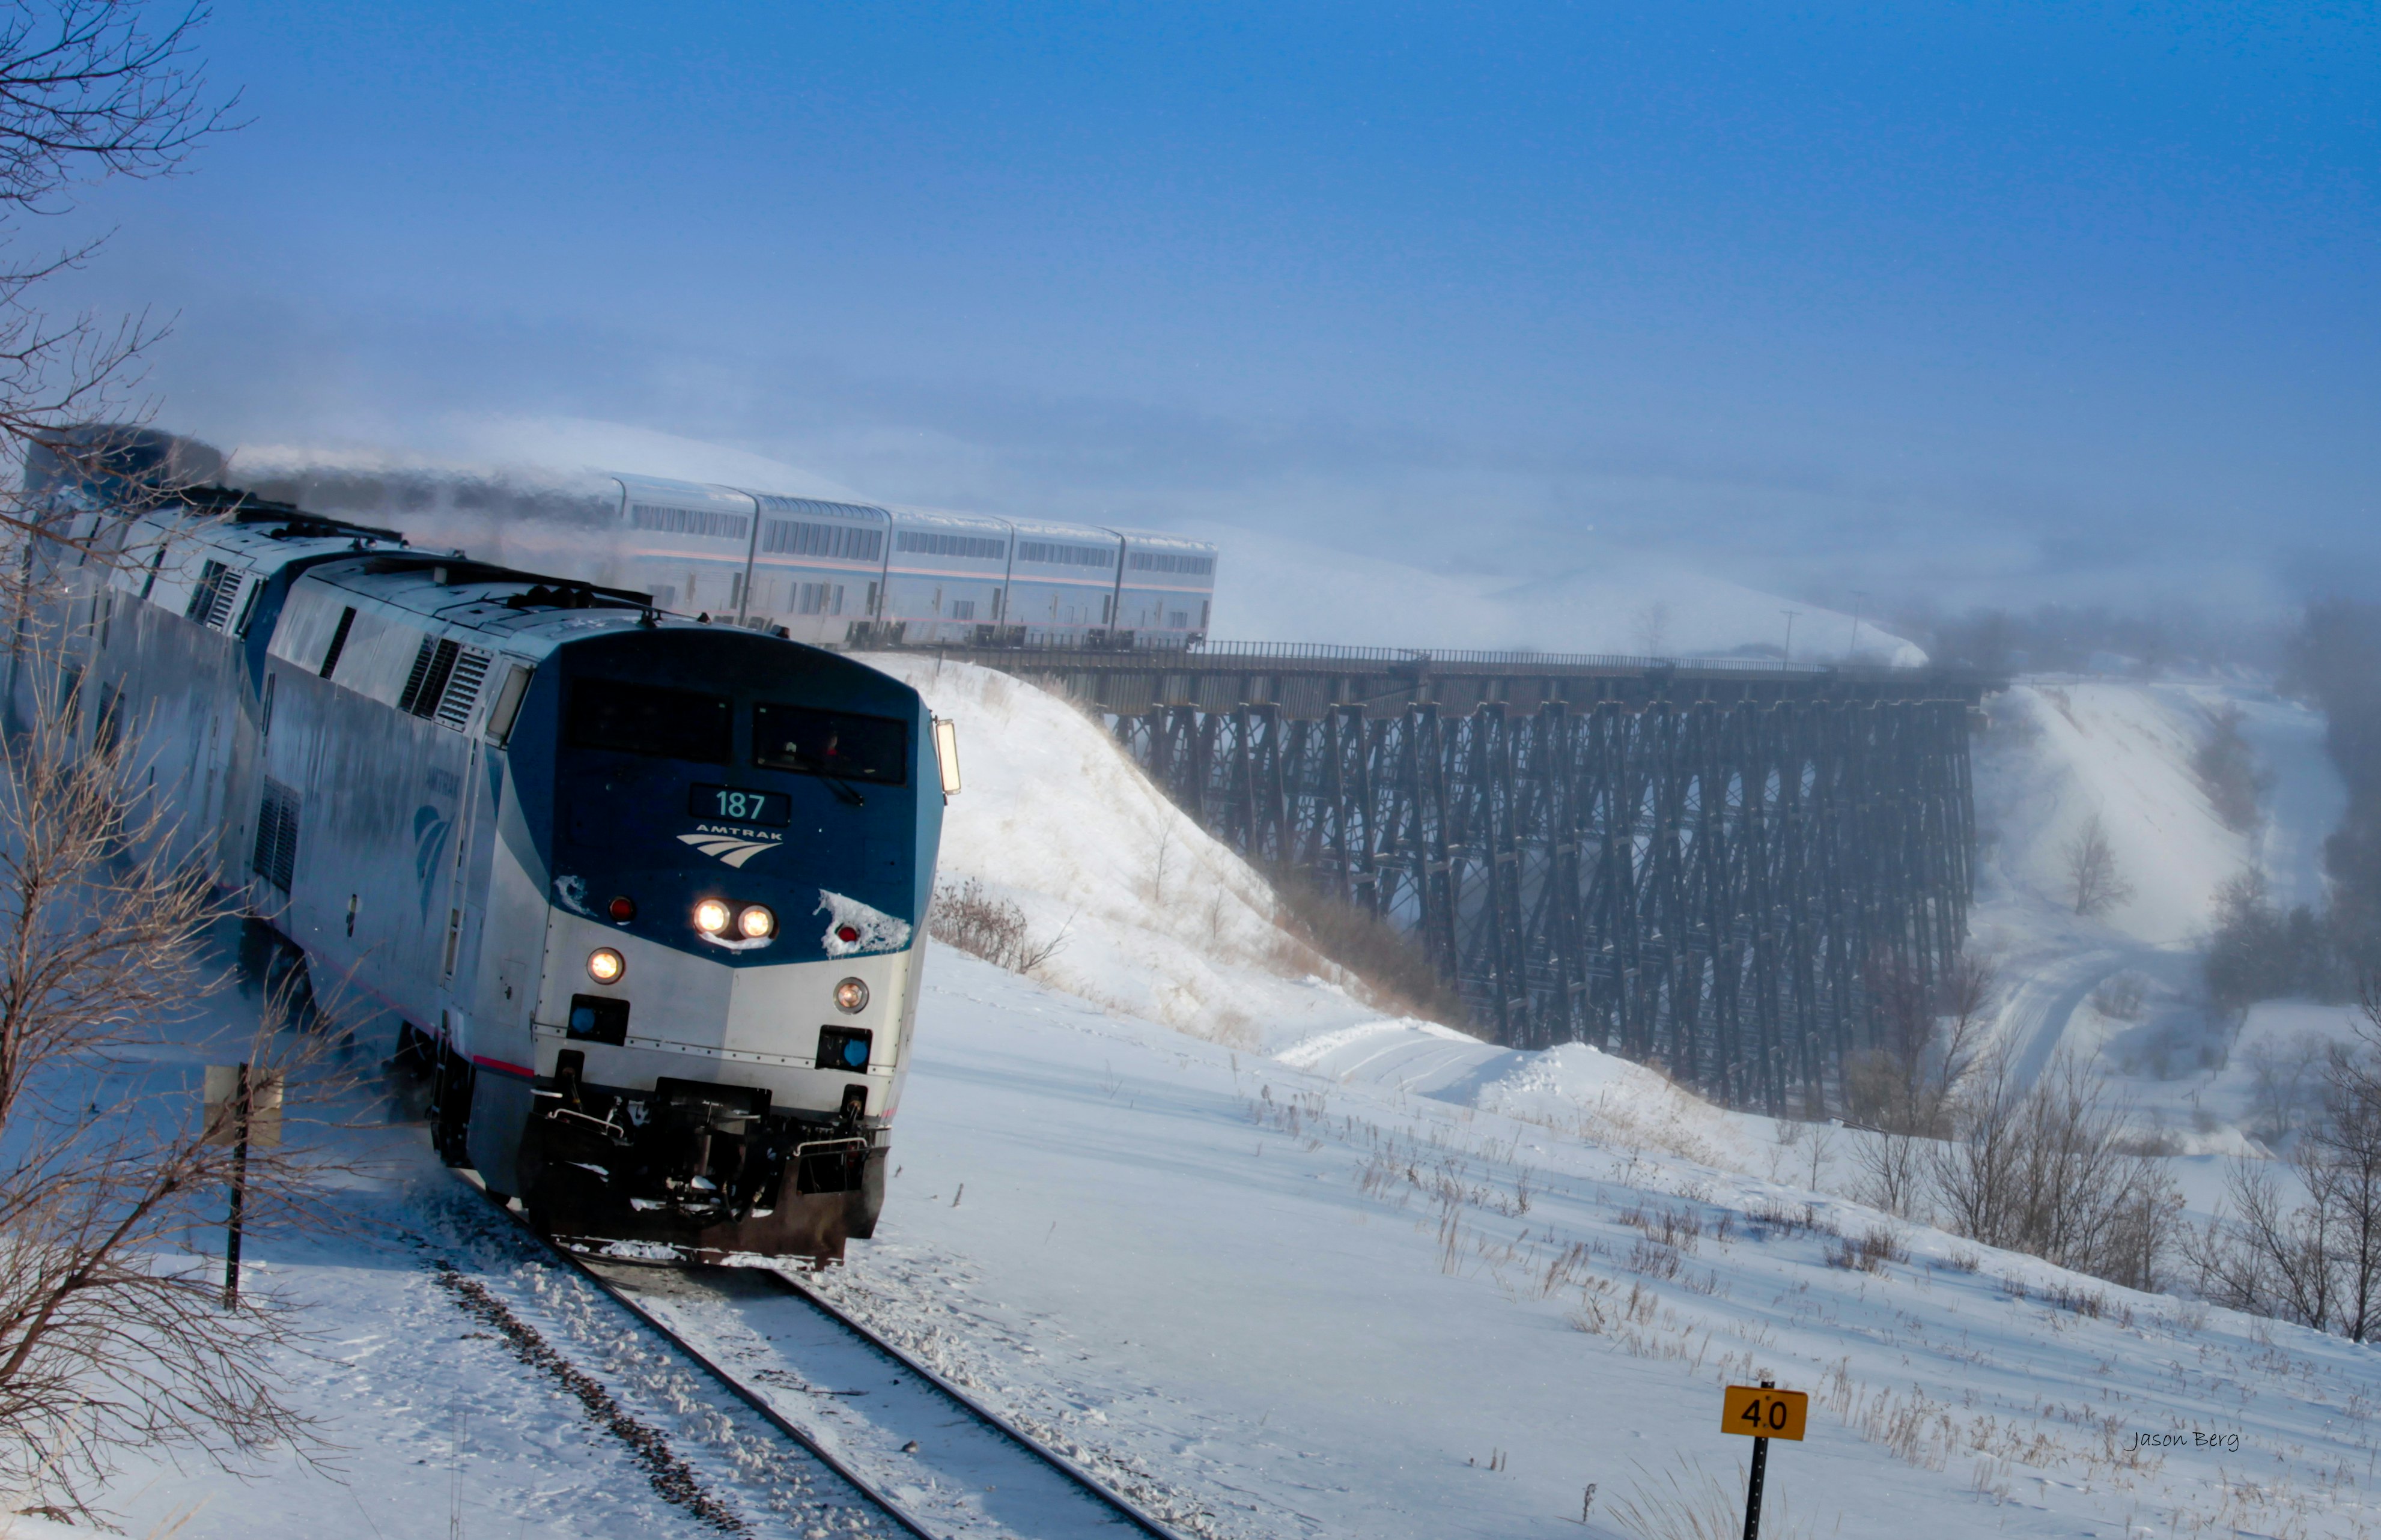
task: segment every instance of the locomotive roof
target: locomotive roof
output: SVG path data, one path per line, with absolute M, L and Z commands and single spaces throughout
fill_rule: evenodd
M 351 562 L 327 563 L 308 573 L 301 581 L 318 582 L 431 623 L 424 628 L 477 632 L 513 653 L 535 657 L 588 632 L 639 625 L 650 613 L 655 625 L 695 627 L 697 623 L 653 610 L 649 595 L 545 576 L 466 560 L 424 558 L 410 554 L 361 556 Z
M 184 544 L 183 567 L 209 558 L 266 576 L 295 564 L 306 567 L 298 581 L 318 582 L 414 618 L 426 630 L 478 631 L 516 654 L 540 655 L 588 631 L 636 624 L 650 612 L 660 624 L 697 624 L 653 612 L 650 596 L 472 561 L 459 552 L 411 549 L 380 532 L 250 499 L 242 512 L 260 515 L 226 518 L 177 507 L 156 510 L 136 521 Z
M 380 549 L 409 550 L 398 532 L 313 515 L 288 504 L 253 498 L 230 488 L 194 489 L 177 495 L 177 501 L 135 515 L 127 547 L 177 541 L 252 571 L 274 572 L 298 560 Z M 145 540 L 138 531 L 144 527 L 154 533 Z

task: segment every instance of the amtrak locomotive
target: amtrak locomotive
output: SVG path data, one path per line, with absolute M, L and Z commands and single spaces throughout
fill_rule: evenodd
M 567 1244 L 620 1254 L 699 1259 L 750 1254 L 831 1258 L 873 1230 L 910 1053 L 926 912 L 946 792 L 956 789 L 956 740 L 910 687 L 848 658 L 776 637 L 659 613 L 646 595 L 516 572 L 408 546 L 397 531 L 330 521 L 218 488 L 171 495 L 128 510 L 94 482 L 66 477 L 51 489 L 49 529 L 29 553 L 51 591 L 85 734 L 126 731 L 177 820 L 171 839 L 304 955 L 320 993 L 376 1000 L 397 1023 L 400 1055 L 432 1074 L 434 1142 Z

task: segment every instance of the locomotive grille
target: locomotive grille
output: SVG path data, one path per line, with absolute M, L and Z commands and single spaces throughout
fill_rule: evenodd
M 443 696 L 435 708 L 436 720 L 458 731 L 463 730 L 480 694 L 493 660 L 490 653 L 466 647 L 459 649 Z
M 203 563 L 200 581 L 194 588 L 185 611 L 186 617 L 214 630 L 228 630 L 234 608 L 243 588 L 244 575 L 231 569 L 224 563 L 209 560 Z
M 266 777 L 258 817 L 252 870 L 285 893 L 291 891 L 299 831 L 299 795 L 294 789 Z
M 453 639 L 423 637 L 398 703 L 399 709 L 420 717 L 431 717 L 434 713 L 460 649 Z
M 242 586 L 240 575 L 226 570 L 220 574 L 214 587 L 202 623 L 212 629 L 222 631 L 227 629 L 235 603 Z

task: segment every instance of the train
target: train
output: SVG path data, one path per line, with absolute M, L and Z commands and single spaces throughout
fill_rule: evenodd
M 1211 543 L 1154 532 L 820 500 L 621 473 L 605 474 L 617 495 L 610 539 L 589 551 L 605 581 L 649 592 L 662 608 L 715 616 L 814 644 L 855 648 L 927 645 L 1186 648 L 1204 642 L 1210 625 L 1218 548 Z
M 64 689 L 84 746 L 117 742 L 166 809 L 173 849 L 300 957 L 318 997 L 358 1000 L 391 1034 L 391 1061 L 426 1075 L 434 1147 L 566 1246 L 606 1255 L 702 1262 L 752 1256 L 834 1260 L 873 1231 L 910 1058 L 943 810 L 959 785 L 957 731 L 900 680 L 737 611 L 713 619 L 675 614 L 651 592 L 505 567 L 229 488 L 165 486 L 93 457 L 43 455 L 27 468 L 40 530 L 20 543 L 53 638 L 30 663 L 22 632 L 8 689 L 19 713 L 44 689 Z M 767 530 L 743 530 L 747 597 L 812 568 L 763 564 Z

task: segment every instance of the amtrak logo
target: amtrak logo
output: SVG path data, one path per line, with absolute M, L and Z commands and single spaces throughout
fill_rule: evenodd
M 452 827 L 452 821 L 441 816 L 434 806 L 424 805 L 418 809 L 414 819 L 415 859 L 421 890 L 420 913 L 426 925 L 434 888 L 433 878 Z
M 755 831 L 706 826 L 695 832 L 677 836 L 680 841 L 732 867 L 739 868 L 756 855 L 774 847 L 780 842 L 774 838 L 753 838 Z

